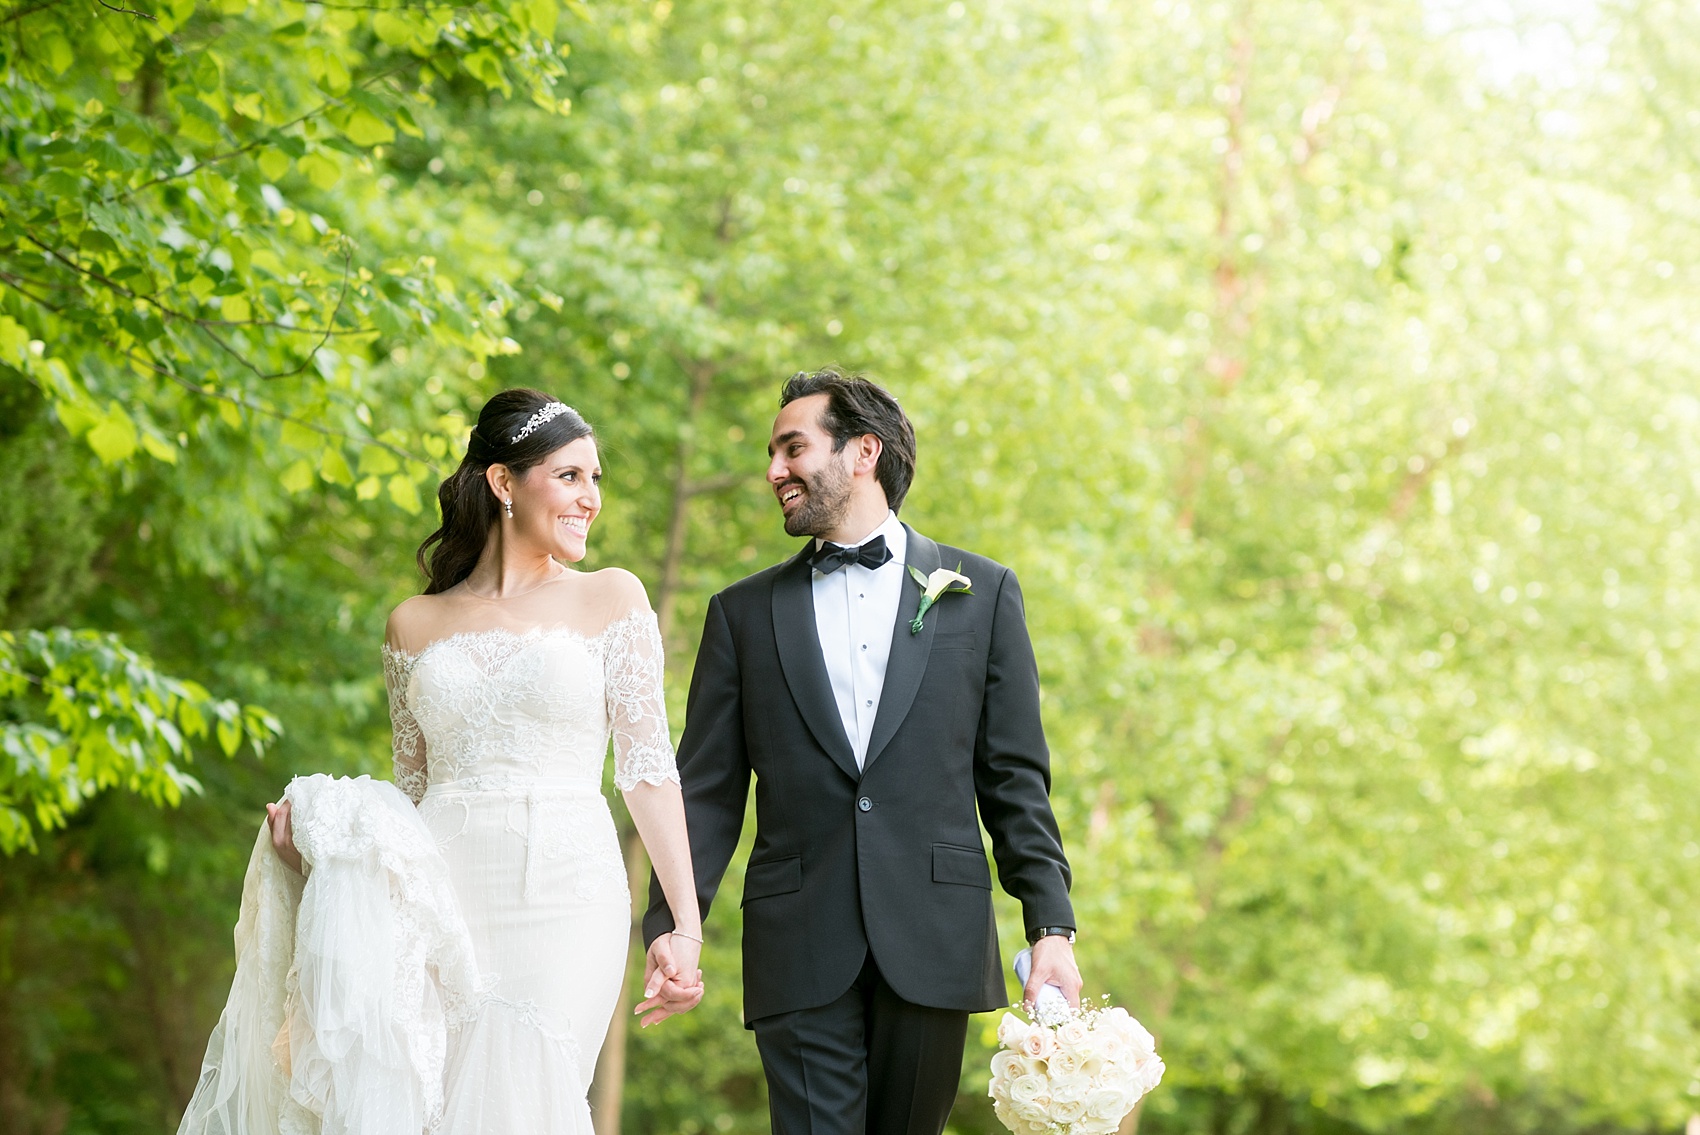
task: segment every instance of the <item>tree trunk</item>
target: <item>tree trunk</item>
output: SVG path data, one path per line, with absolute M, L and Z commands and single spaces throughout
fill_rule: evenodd
M 640 980 L 645 952 L 641 926 L 643 913 L 647 906 L 649 863 L 639 835 L 628 820 L 622 824 L 621 836 L 627 875 L 631 883 L 633 903 L 630 951 L 636 965 L 631 963 L 599 1057 L 589 1094 L 595 1135 L 620 1135 L 627 1046 L 635 980 Z M 666 544 L 654 601 L 663 644 L 672 642 L 688 527 L 689 501 L 707 487 L 690 481 L 690 468 L 696 427 L 710 392 L 716 371 L 713 365 L 701 361 L 682 366 L 691 381 L 687 408 L 676 449 L 675 468 Z
M 589 1096 L 595 1135 L 618 1135 L 620 1130 L 626 1062 L 626 1044 L 632 1006 L 634 981 L 641 980 L 642 968 L 628 961 L 628 977 L 621 990 L 598 1060 Z M 642 843 L 634 827 L 628 822 L 622 825 L 622 848 L 628 879 L 632 880 L 633 920 L 630 951 L 633 958 L 642 958 L 644 951 L 641 933 L 641 917 L 646 905 L 648 862 Z

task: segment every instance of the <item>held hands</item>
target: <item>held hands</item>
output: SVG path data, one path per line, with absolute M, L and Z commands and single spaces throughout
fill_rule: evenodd
M 704 991 L 701 971 L 699 967 L 701 944 L 687 936 L 668 933 L 656 938 L 647 952 L 644 981 L 645 1000 L 635 1007 L 634 1014 L 644 1014 L 639 1027 L 646 1027 L 693 1009 L 701 1001 Z
M 1041 989 L 1048 983 L 1058 986 L 1071 1007 L 1078 1009 L 1083 980 L 1074 959 L 1072 944 L 1063 935 L 1048 935 L 1039 939 L 1032 947 L 1032 968 L 1022 996 L 1029 1008 L 1035 1003 Z
M 298 874 L 304 874 L 302 858 L 293 841 L 291 822 L 291 801 L 287 799 L 278 804 L 267 803 L 266 807 L 268 824 L 274 849 L 285 865 Z

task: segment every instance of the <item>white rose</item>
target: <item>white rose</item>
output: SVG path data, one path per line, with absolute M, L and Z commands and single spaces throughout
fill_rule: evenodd
M 1141 1092 L 1148 1092 L 1156 1088 L 1161 1080 L 1166 1068 L 1162 1060 L 1153 1055 L 1139 1065 L 1138 1073 Z
M 1068 1101 L 1084 1101 L 1093 1087 L 1091 1079 L 1079 1073 L 1061 1075 L 1053 1074 L 1050 1083 L 1050 1090 L 1053 1102 Z
M 1017 1048 L 1026 1057 L 1037 1060 L 1048 1060 L 1057 1050 L 1056 1040 L 1048 1028 L 1033 1028 L 1022 1039 Z
M 1093 1119 L 1117 1124 L 1131 1109 L 1135 1101 L 1125 1092 L 1115 1087 L 1101 1086 L 1090 1092 L 1086 1101 L 1087 1115 Z
M 1122 1065 L 1113 1076 L 1105 1078 L 1104 1085 L 1117 1088 L 1135 1099 L 1145 1092 L 1139 1065 Z
M 1136 1020 L 1129 1018 L 1125 1026 L 1118 1030 L 1129 1047 L 1140 1056 L 1151 1056 L 1155 1051 L 1155 1040 L 1152 1034 Z
M 1081 1069 L 1081 1059 L 1074 1051 L 1058 1048 L 1048 1059 L 1046 1063 L 1049 1074 L 1053 1077 L 1067 1077 L 1077 1074 Z
M 1010 1012 L 1005 1012 L 998 1026 L 997 1037 L 1000 1045 L 1012 1049 L 1019 1048 L 1022 1040 L 1033 1027 Z
M 1048 1097 L 1048 1084 L 1044 1076 L 1027 1073 L 1019 1076 L 1011 1082 L 1009 1092 L 1011 1102 L 1025 1114 L 1026 1108 L 1022 1105 L 1033 1105 L 1042 1097 Z
M 1085 1116 L 1086 1110 L 1086 1102 L 1082 1099 L 1072 1099 L 1066 1100 L 1054 1098 L 1050 1110 L 1050 1117 L 1054 1122 L 1064 1124 L 1072 1124 L 1077 1122 Z
M 1017 1077 L 1028 1071 L 1021 1053 L 1002 1050 L 991 1054 L 991 1083 L 1006 1086 Z
M 1082 1021 L 1075 1019 L 1064 1023 L 1057 1028 L 1055 1038 L 1058 1043 L 1067 1047 L 1078 1047 L 1086 1043 L 1091 1034 L 1091 1029 Z

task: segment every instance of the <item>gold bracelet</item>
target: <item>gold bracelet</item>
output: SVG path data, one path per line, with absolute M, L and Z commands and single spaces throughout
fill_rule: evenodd
M 668 933 L 672 936 L 680 936 L 696 942 L 701 946 L 703 943 L 703 938 L 683 932 L 675 930 Z

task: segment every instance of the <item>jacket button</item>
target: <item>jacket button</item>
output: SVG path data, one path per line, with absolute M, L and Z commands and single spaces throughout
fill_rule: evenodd
M 867 812 L 871 810 L 873 804 L 870 798 L 863 796 L 857 802 L 857 807 L 863 812 Z

